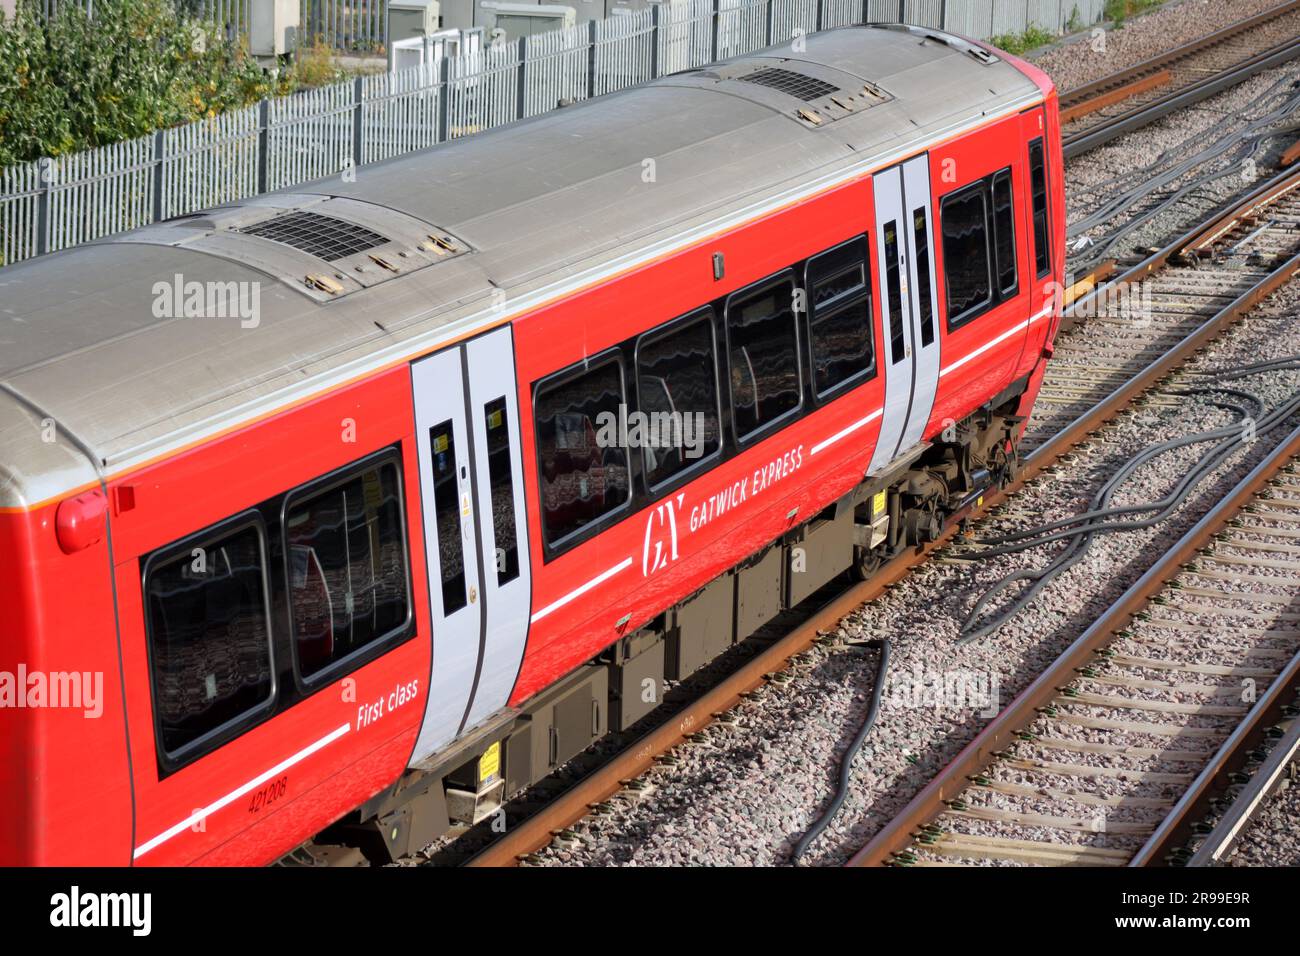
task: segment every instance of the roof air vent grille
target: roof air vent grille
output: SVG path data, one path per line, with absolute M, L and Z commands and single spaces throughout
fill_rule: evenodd
M 285 244 L 327 261 L 334 261 L 389 243 L 389 239 L 364 227 L 333 217 L 307 211 L 294 211 L 236 231 Z
M 790 70 L 774 67 L 761 69 L 739 78 L 743 81 L 769 87 L 806 101 L 812 101 L 829 94 L 839 92 L 839 88 L 827 82 Z

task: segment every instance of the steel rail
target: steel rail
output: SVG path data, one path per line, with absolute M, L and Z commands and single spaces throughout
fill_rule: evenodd
M 1292 38 L 1224 71 L 1192 84 L 1178 88 L 1152 102 L 1133 109 L 1091 129 L 1063 138 L 1063 154 L 1066 159 L 1076 158 L 1113 140 L 1240 84 L 1255 75 L 1300 57 L 1300 39 Z
M 1268 23 L 1300 8 L 1300 0 L 1293 0 L 1253 16 L 1233 23 L 1214 33 L 1174 48 L 1119 72 L 1071 89 L 1061 94 L 1061 111 L 1077 110 L 1091 101 L 1111 94 L 1117 90 L 1132 86 L 1135 82 L 1153 74 L 1158 74 L 1174 64 L 1220 44 L 1254 28 Z
M 896 817 L 848 861 L 849 866 L 885 865 L 915 842 L 921 828 L 941 814 L 949 801 L 967 788 L 971 779 L 992 762 L 1035 719 L 1039 711 L 1076 677 L 1076 670 L 1088 664 L 1097 650 L 1112 642 L 1182 570 L 1268 483 L 1300 454 L 1300 426 L 1279 443 L 1234 489 L 1208 512 L 1153 565 L 1046 670 L 974 738 Z M 1129 865 L 1145 865 L 1166 842 L 1155 844 L 1155 835 L 1141 854 Z M 1174 833 L 1186 818 L 1185 812 L 1172 824 L 1168 818 L 1159 830 Z M 1300 269 L 1300 257 L 1293 261 Z
M 1287 768 L 1300 754 L 1300 719 L 1293 719 L 1289 728 L 1274 745 L 1268 756 L 1248 782 L 1201 845 L 1185 862 L 1190 867 L 1211 866 L 1222 861 L 1246 826 L 1277 789 Z
M 1300 683 L 1300 653 L 1297 653 L 1224 742 L 1129 864 L 1133 867 L 1163 865 L 1173 862 L 1173 852 L 1191 838 L 1193 827 L 1207 816 L 1211 800 L 1226 789 L 1229 775 L 1245 765 L 1250 751 L 1263 742 L 1268 727 L 1278 723 L 1283 709 L 1291 702 Z M 1231 819 L 1225 821 L 1233 838 L 1245 820 L 1244 815 L 1237 818 L 1237 826 L 1231 826 Z M 1252 808 L 1266 795 L 1256 787 Z M 1221 837 L 1221 848 L 1226 850 L 1232 839 Z M 1278 766 L 1278 776 L 1289 760 Z M 1265 782 L 1256 777 L 1255 784 L 1261 785 Z

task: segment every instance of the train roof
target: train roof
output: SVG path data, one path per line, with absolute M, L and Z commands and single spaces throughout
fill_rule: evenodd
M 70 444 L 81 447 L 103 473 L 112 474 L 251 418 L 525 309 L 578 282 L 590 282 L 842 177 L 919 148 L 978 117 L 1024 108 L 1045 94 L 1019 65 L 952 36 L 915 28 L 851 27 L 810 35 L 793 44 L 661 79 L 339 176 L 148 227 L 0 270 L 0 508 L 28 507 L 95 480 L 96 474 Z M 226 318 L 185 316 L 225 305 Z M 67 440 L 49 440 L 53 421 Z

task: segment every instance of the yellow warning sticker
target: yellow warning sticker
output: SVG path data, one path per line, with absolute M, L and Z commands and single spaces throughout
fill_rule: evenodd
M 499 428 L 503 421 L 503 411 L 498 409 L 489 413 L 487 417 L 487 428 L 492 429 Z
M 984 498 L 981 494 L 977 499 L 976 504 L 977 508 L 982 507 L 984 502 Z
M 441 453 L 447 450 L 449 442 L 446 434 L 442 434 L 434 436 L 433 447 L 433 451 L 436 453 Z
M 886 492 L 880 492 L 872 498 L 871 513 L 873 517 L 880 514 L 884 511 L 886 504 Z
M 500 768 L 500 742 L 495 742 L 479 757 L 479 783 L 485 782 L 499 774 Z

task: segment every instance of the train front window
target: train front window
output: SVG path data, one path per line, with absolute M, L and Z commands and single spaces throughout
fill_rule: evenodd
M 251 522 L 208 538 L 197 538 L 174 551 L 170 557 L 146 565 L 144 590 L 157 728 L 163 753 L 177 758 L 205 737 L 237 723 L 270 705 L 273 691 L 265 541 L 260 524 Z
M 992 196 L 993 200 L 997 269 L 999 281 L 998 287 L 1003 300 L 1013 298 L 1018 294 L 1019 286 L 1014 221 L 1014 207 L 1010 170 L 997 173 L 993 180 Z
M 1048 190 L 1043 139 L 1032 141 L 1029 150 L 1032 202 L 1035 243 L 1035 253 L 1036 273 L 1038 278 L 1045 278 L 1050 271 L 1050 257 L 1048 211 Z
M 648 485 L 657 487 L 698 462 L 714 454 L 720 447 L 718 388 L 713 327 L 711 314 L 679 326 L 666 334 L 649 337 L 639 343 L 637 351 L 638 404 L 648 433 L 642 445 Z
M 991 300 L 991 262 L 985 185 L 982 181 L 944 198 L 941 207 L 941 220 L 949 329 L 954 328 L 975 317 Z
M 565 376 L 555 384 L 540 387 L 535 403 L 543 520 L 547 543 L 554 545 L 620 508 L 629 501 L 630 485 L 627 452 L 622 445 L 619 425 L 621 408 L 625 410 L 625 395 L 621 362 L 612 359 L 573 376 Z
M 728 301 L 726 315 L 729 356 L 730 390 L 735 430 L 739 439 L 743 440 L 796 410 L 802 402 L 795 313 L 793 307 L 793 283 L 789 278 L 764 284 L 755 291 L 738 293 Z
M 324 489 L 291 499 L 286 509 L 284 533 L 291 625 L 299 672 L 305 679 L 402 629 L 408 620 L 409 598 L 402 511 L 397 467 L 390 462 L 372 466 Z

